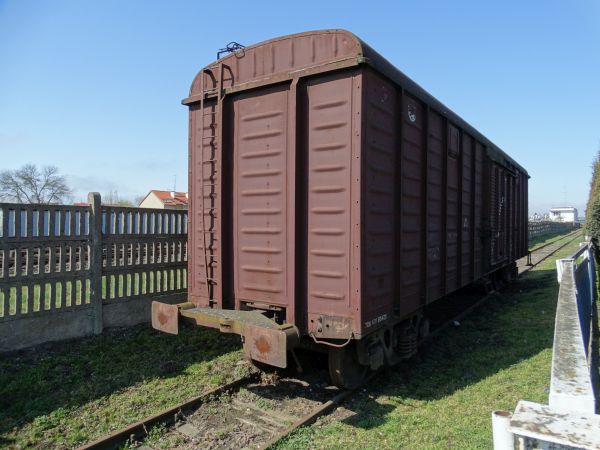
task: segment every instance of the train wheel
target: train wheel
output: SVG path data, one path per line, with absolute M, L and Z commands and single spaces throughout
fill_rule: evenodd
M 328 360 L 329 362 L 329 371 L 332 383 L 339 387 L 349 389 L 354 389 L 362 385 L 366 379 L 369 370 L 369 366 L 361 365 L 358 360 L 356 345 L 351 344 L 340 348 L 330 348 Z

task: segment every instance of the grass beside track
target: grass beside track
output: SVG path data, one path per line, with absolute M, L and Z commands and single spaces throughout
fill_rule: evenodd
M 530 239 L 528 248 L 530 252 L 534 251 L 539 248 L 557 241 L 563 239 L 567 235 L 574 232 L 575 228 L 570 230 L 558 232 L 544 235 L 535 237 Z
M 494 409 L 513 409 L 519 399 L 546 402 L 548 391 L 555 307 L 558 290 L 554 269 L 556 255 L 542 263 L 517 282 L 474 312 L 457 327 L 445 330 L 417 357 L 377 378 L 375 384 L 331 416 L 319 420 L 315 425 L 297 430 L 278 448 L 408 448 L 412 449 L 489 448 L 491 441 L 490 412 Z M 114 330 L 97 337 L 46 345 L 29 350 L 0 356 L 0 448 L 72 448 L 246 374 L 247 366 L 235 364 L 241 359 L 239 338 L 200 328 L 184 328 L 179 336 L 158 333 L 145 325 L 125 330 Z M 557 256 L 563 257 L 576 249 L 575 243 L 561 250 Z
M 42 346 L 26 351 L 0 356 L 0 448 L 73 448 L 199 394 L 208 389 L 228 382 L 247 373 L 248 365 L 235 365 L 241 356 L 238 336 L 224 335 L 209 329 L 186 328 L 177 336 L 157 332 L 145 325 L 123 330 L 114 330 L 97 337 L 76 341 L 69 341 Z
M 547 404 L 549 387 L 556 302 L 558 294 L 554 260 L 558 257 L 565 257 L 577 249 L 579 239 L 545 261 L 477 309 L 458 326 L 446 329 L 415 358 L 377 378 L 373 387 L 367 389 L 333 414 L 320 419 L 312 426 L 299 429 L 278 445 L 277 449 L 318 448 L 344 449 L 349 448 L 374 449 L 400 448 L 413 449 L 478 449 L 491 448 L 491 411 L 498 409 L 512 410 L 521 398 Z

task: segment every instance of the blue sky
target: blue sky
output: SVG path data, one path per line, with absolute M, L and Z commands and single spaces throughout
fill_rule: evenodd
M 565 202 L 582 210 L 587 198 L 592 161 L 600 146 L 600 2 L 596 0 L 464 1 L 417 1 L 368 2 L 366 7 L 354 1 L 251 2 L 153 1 L 42 1 L 0 0 L 0 169 L 14 169 L 28 162 L 57 165 L 69 178 L 79 200 L 89 191 L 118 191 L 119 195 L 133 199 L 153 188 L 171 189 L 176 175 L 178 190 L 187 189 L 187 110 L 181 103 L 197 70 L 213 60 L 217 49 L 234 40 L 249 45 L 280 35 L 313 29 L 344 28 L 357 34 L 399 68 L 515 158 L 530 171 L 530 212 L 541 212 Z

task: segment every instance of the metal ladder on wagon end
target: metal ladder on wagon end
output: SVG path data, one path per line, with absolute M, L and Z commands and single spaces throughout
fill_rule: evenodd
M 201 228 L 203 243 L 206 289 L 206 295 L 210 306 L 219 306 L 221 296 L 215 296 L 215 286 L 221 282 L 216 278 L 214 264 L 218 262 L 214 248 L 216 220 L 218 219 L 217 190 L 220 179 L 219 169 L 217 165 L 218 161 L 219 143 L 222 132 L 222 109 L 224 64 L 220 63 L 202 69 L 200 111 L 201 116 L 200 137 L 201 146 L 200 153 L 200 165 L 202 169 L 200 204 L 202 215 Z M 207 94 L 216 93 L 216 103 L 207 113 L 205 110 L 205 102 Z M 206 74 L 213 80 L 214 88 L 206 90 Z M 211 167 L 208 183 L 204 176 L 206 164 Z M 206 142 L 210 148 L 208 159 L 203 158 Z M 209 116 L 209 133 L 205 135 L 205 120 Z M 206 188 L 209 192 L 209 208 L 206 208 Z M 214 69 L 219 69 L 219 77 L 215 76 Z M 207 247 L 207 234 L 210 234 L 210 242 Z M 207 228 L 207 216 L 209 225 Z

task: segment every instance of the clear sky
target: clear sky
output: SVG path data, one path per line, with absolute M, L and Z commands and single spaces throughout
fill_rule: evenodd
M 566 203 L 583 211 L 591 174 L 590 165 L 600 145 L 600 0 L 408 1 L 272 1 L 70 1 L 0 0 L 0 169 L 14 169 L 28 162 L 58 165 L 76 191 L 75 200 L 83 199 L 88 191 L 118 191 L 119 195 L 132 199 L 152 189 L 172 189 L 176 177 L 178 190 L 187 190 L 187 108 L 180 104 L 196 72 L 215 58 L 216 50 L 233 40 L 248 45 L 273 37 L 312 29 L 344 28 L 354 32 L 400 69 L 519 161 L 530 173 L 530 214 Z

